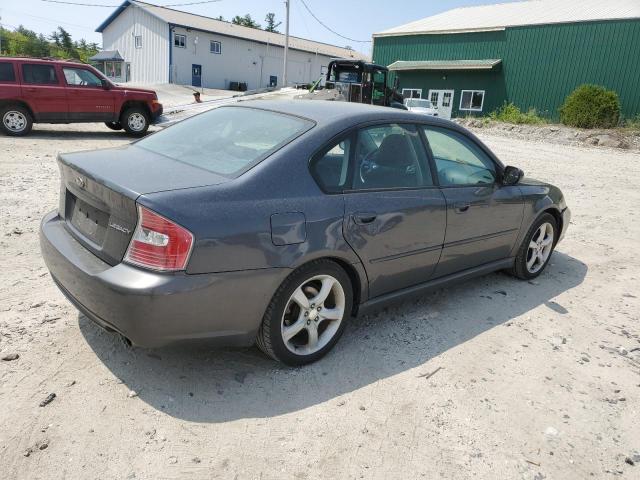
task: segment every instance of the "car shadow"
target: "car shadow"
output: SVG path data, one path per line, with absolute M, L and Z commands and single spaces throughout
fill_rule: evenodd
M 125 384 L 150 406 L 176 418 L 198 422 L 224 422 L 244 418 L 263 418 L 294 412 L 335 398 L 394 375 L 416 368 L 416 377 L 442 365 L 436 362 L 429 366 L 423 365 L 440 354 L 485 332 L 508 322 L 543 304 L 561 314 L 568 309 L 555 300 L 559 295 L 581 284 L 588 270 L 586 264 L 561 252 L 555 252 L 548 270 L 533 282 L 520 281 L 502 273 L 496 273 L 428 294 L 350 321 L 341 339 L 332 352 L 319 362 L 302 368 L 287 368 L 266 357 L 255 348 L 216 350 L 202 346 L 196 348 L 180 346 L 151 350 L 127 347 L 116 335 L 105 332 L 83 316 L 79 315 L 79 326 L 86 340 L 101 361 Z

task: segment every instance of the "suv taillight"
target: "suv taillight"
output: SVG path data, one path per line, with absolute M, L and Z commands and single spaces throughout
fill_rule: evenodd
M 188 261 L 193 243 L 193 235 L 186 229 L 142 206 L 138 206 L 138 223 L 124 258 L 125 262 L 154 270 L 165 271 L 177 271 L 185 269 Z

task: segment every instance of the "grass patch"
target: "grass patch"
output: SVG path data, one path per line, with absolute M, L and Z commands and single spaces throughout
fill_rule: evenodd
M 529 109 L 526 113 L 521 111 L 517 106 L 512 103 L 506 103 L 497 110 L 489 114 L 489 118 L 492 120 L 508 123 L 516 124 L 539 125 L 548 123 L 547 120 L 538 115 L 535 109 Z

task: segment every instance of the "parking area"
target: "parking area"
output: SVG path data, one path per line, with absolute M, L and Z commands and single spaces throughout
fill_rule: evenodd
M 40 256 L 37 231 L 41 217 L 58 204 L 59 182 L 56 153 L 123 145 L 132 139 L 97 124 L 80 125 L 36 125 L 29 138 L 0 138 L 0 357 L 20 358 L 0 361 L 0 470 L 5 478 L 222 478 L 301 479 L 332 478 L 516 478 L 531 479 L 638 478 L 640 472 L 640 225 L 639 152 L 536 142 L 478 130 L 478 134 L 505 163 L 523 168 L 528 175 L 560 186 L 573 213 L 572 222 L 547 271 L 535 281 L 521 282 L 499 272 L 350 321 L 338 346 L 323 360 L 306 368 L 290 369 L 272 362 L 255 349 L 212 350 L 205 347 L 146 350 L 128 348 L 116 337 L 102 331 L 71 307 L 53 284 Z M 40 406 L 54 392 L 56 398 Z

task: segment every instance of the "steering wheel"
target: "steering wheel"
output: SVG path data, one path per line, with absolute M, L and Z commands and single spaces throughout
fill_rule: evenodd
M 366 154 L 360 164 L 359 171 L 360 180 L 362 184 L 366 184 L 366 177 L 379 167 L 378 166 L 373 159 L 373 158 L 378 151 L 377 149 Z

